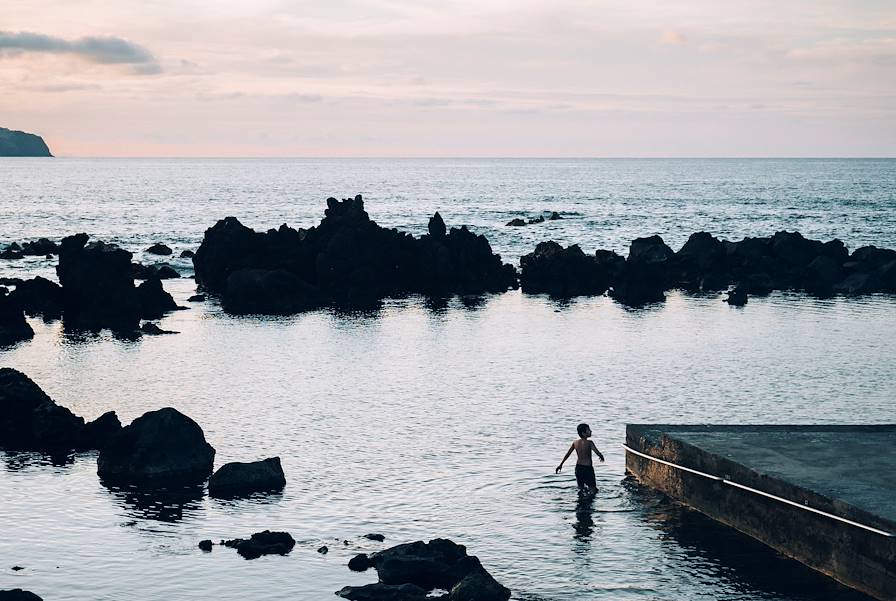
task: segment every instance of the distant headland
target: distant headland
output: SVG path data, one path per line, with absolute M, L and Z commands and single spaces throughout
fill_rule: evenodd
M 33 134 L 0 127 L 0 157 L 52 157 L 48 146 L 40 136 Z

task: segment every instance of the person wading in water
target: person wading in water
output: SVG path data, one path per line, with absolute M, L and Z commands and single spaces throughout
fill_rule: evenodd
M 577 457 L 575 472 L 576 480 L 580 492 L 597 492 L 596 480 L 591 457 L 592 450 L 598 457 L 600 462 L 604 462 L 604 457 L 596 446 L 594 442 L 589 439 L 592 434 L 589 424 L 581 423 L 577 428 L 579 438 L 573 442 L 560 464 L 556 469 L 555 473 L 560 473 L 565 462 L 575 450 Z

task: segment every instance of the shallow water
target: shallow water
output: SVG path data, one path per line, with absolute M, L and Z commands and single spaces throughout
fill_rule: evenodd
M 817 423 L 893 423 L 896 298 L 880 296 L 819 300 L 789 293 L 753 300 L 744 308 L 727 307 L 718 297 L 671 293 L 665 303 L 633 311 L 603 297 L 560 302 L 514 292 L 439 304 L 416 297 L 387 301 L 380 311 L 357 313 L 315 312 L 288 318 L 230 318 L 211 303 L 196 304 L 159 322 L 177 335 L 131 341 L 66 333 L 58 322 L 33 321 L 35 339 L 0 352 L 0 363 L 25 371 L 57 401 L 89 419 L 113 408 L 125 422 L 158 406 L 175 406 L 202 425 L 221 462 L 281 455 L 289 484 L 281 495 L 226 502 L 189 492 L 160 498 L 107 489 L 97 482 L 95 454 L 79 454 L 59 466 L 36 454 L 0 455 L 0 588 L 27 587 L 48 599 L 330 599 L 341 586 L 376 580 L 344 567 L 351 554 L 401 542 L 445 536 L 463 543 L 521 600 L 612 599 L 822 600 L 863 598 L 745 538 L 624 479 L 623 425 L 634 422 Z M 674 247 L 697 228 L 738 237 L 793 226 L 816 237 L 893 246 L 893 162 L 787 163 L 758 194 L 757 166 L 698 161 L 644 169 L 625 163 L 600 186 L 581 175 L 599 168 L 574 162 L 521 162 L 513 179 L 502 162 L 424 162 L 324 161 L 305 171 L 273 161 L 53 161 L 44 163 L 0 161 L 0 172 L 17 184 L 1 193 L 0 237 L 19 239 L 87 230 L 137 251 L 158 238 L 178 248 L 196 245 L 203 229 L 225 214 L 237 214 L 249 225 L 312 224 L 321 211 L 320 196 L 369 190 L 368 211 L 385 224 L 421 229 L 429 212 L 439 208 L 449 223 L 477 223 L 506 257 L 520 256 L 541 235 L 623 250 L 625 241 L 637 235 L 662 232 Z M 592 504 L 578 502 L 572 472 L 552 473 L 581 421 L 590 422 L 607 462 L 596 469 L 600 493 Z M 300 543 L 289 556 L 244 561 L 231 549 L 197 550 L 197 541 L 246 535 L 264 528 L 289 530 Z M 850 214 L 844 219 L 804 219 L 783 206 L 785 192 L 802 181 L 823 188 L 805 202 Z M 699 209 L 681 207 L 682 195 L 657 180 L 656 169 L 668 171 L 666 185 L 683 173 L 706 172 Z M 566 211 L 575 219 L 510 231 L 501 220 L 542 208 Z M 741 199 L 718 203 L 725 190 L 712 191 L 711 178 L 742 181 Z M 1 274 L 48 271 L 50 261 L 0 264 Z M 651 188 L 657 196 L 639 218 L 620 208 Z M 190 279 L 164 282 L 182 305 L 195 288 Z M 361 538 L 367 532 L 382 532 L 385 544 Z M 751 217 L 740 210 L 752 202 L 764 208 Z M 257 171 L 255 187 L 243 163 Z M 48 204 L 34 202 L 40 188 Z

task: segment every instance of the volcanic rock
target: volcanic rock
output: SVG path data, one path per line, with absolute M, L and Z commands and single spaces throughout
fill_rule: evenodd
M 100 453 L 98 459 L 98 475 L 106 481 L 144 484 L 189 484 L 203 482 L 212 472 L 215 450 L 206 441 L 201 428 L 193 420 L 172 408 L 165 408 L 146 413 L 112 436 Z
M 282 490 L 286 483 L 279 456 L 264 460 L 247 463 L 236 462 L 228 463 L 220 467 L 210 478 L 208 483 L 209 495 L 216 497 L 227 497 L 257 492 Z
M 145 250 L 146 253 L 158 255 L 172 255 L 172 249 L 166 245 L 162 243 L 156 243 L 151 246 Z
M 240 555 L 248 560 L 271 554 L 286 555 L 294 548 L 295 540 L 288 532 L 274 532 L 266 530 L 252 535 L 249 539 L 235 539 L 223 541 L 224 546 L 235 548 Z

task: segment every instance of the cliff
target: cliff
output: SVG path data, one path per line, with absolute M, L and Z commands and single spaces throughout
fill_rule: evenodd
M 0 127 L 0 157 L 52 157 L 49 148 L 40 136 L 20 131 L 12 130 Z

